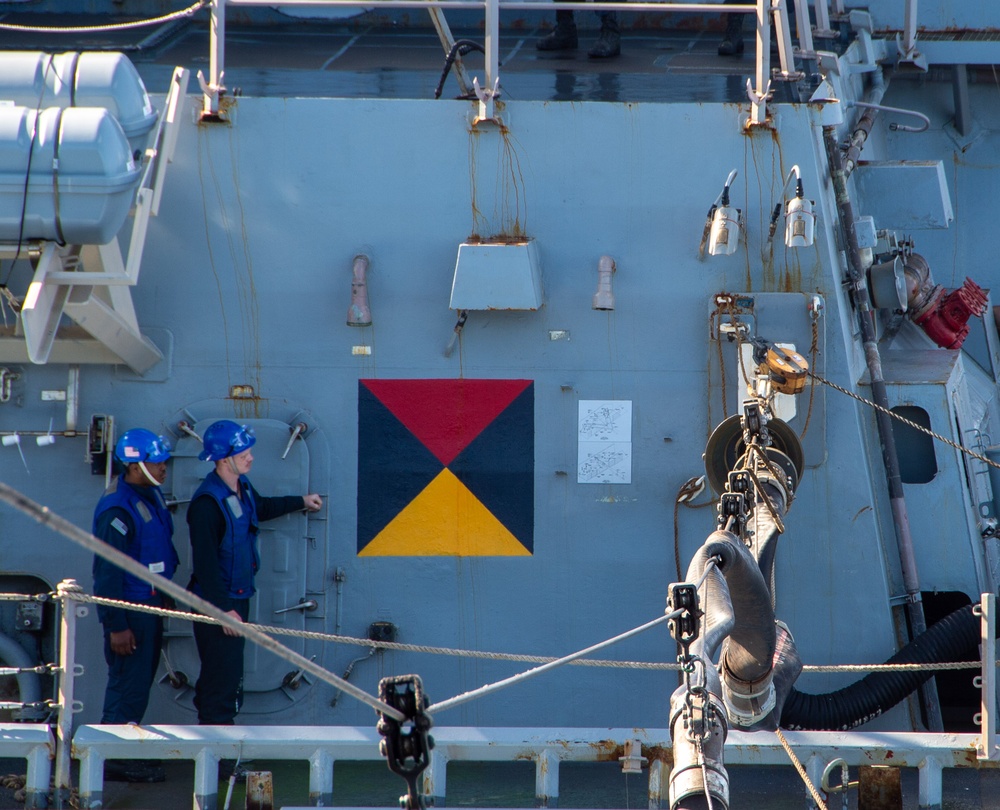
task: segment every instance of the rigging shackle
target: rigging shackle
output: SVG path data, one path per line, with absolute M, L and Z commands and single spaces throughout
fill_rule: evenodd
M 432 718 L 424 711 L 430 702 L 423 692 L 421 679 L 416 674 L 382 678 L 379 684 L 379 699 L 406 715 L 404 721 L 398 721 L 379 712 L 377 731 L 384 737 L 379 746 L 380 754 L 385 757 L 390 770 L 403 777 L 407 784 L 407 793 L 399 798 L 401 810 L 423 810 L 426 806 L 425 798 L 417 786 L 418 777 L 430 765 L 430 752 L 434 745 L 433 739 L 428 732 L 432 726 Z

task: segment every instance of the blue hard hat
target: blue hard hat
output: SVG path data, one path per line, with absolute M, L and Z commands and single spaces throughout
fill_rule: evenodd
M 118 441 L 115 447 L 115 457 L 124 464 L 134 463 L 147 461 L 153 463 L 166 462 L 171 456 L 171 445 L 167 438 L 142 428 L 135 428 L 125 432 Z
M 253 429 L 245 425 L 240 425 L 230 420 L 220 420 L 210 425 L 206 430 L 203 437 L 204 450 L 199 454 L 199 459 L 205 461 L 217 461 L 240 453 L 252 447 L 256 441 Z

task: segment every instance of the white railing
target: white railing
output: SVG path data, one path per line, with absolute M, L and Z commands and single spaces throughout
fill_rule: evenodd
M 81 726 L 74 737 L 74 753 L 80 761 L 79 807 L 103 807 L 103 767 L 106 759 L 178 759 L 195 761 L 193 810 L 214 810 L 218 805 L 218 763 L 221 758 L 263 761 L 308 761 L 310 806 L 332 806 L 336 763 L 382 760 L 378 746 L 381 737 L 373 727 L 189 726 Z M 439 806 L 447 806 L 447 767 L 451 762 L 533 762 L 535 770 L 535 807 L 557 807 L 562 763 L 645 761 L 647 806 L 652 809 L 665 806 L 670 768 L 671 737 L 667 728 L 569 728 L 561 729 L 442 727 L 431 729 L 435 742 L 430 768 L 424 773 L 423 793 Z M 942 806 L 944 769 L 976 769 L 982 764 L 976 755 L 980 735 L 878 732 L 788 732 L 784 736 L 817 787 L 829 765 L 841 759 L 847 766 L 882 765 L 919 770 L 919 807 Z M 724 748 L 726 768 L 791 766 L 787 755 L 774 733 L 730 731 Z M 405 793 L 404 781 L 399 779 L 400 794 Z
M 106 759 L 185 759 L 195 762 L 193 800 L 195 810 L 217 807 L 219 759 L 294 760 L 309 762 L 309 800 L 315 807 L 331 804 L 335 762 L 383 760 L 378 748 L 381 736 L 374 727 L 291 726 L 82 726 L 72 733 L 72 716 L 79 706 L 74 699 L 74 679 L 80 674 L 73 657 L 77 618 L 87 610 L 61 584 L 57 597 L 62 602 L 58 700 L 49 707 L 58 714 L 54 729 L 46 724 L 9 724 L 0 726 L 0 755 L 27 759 L 27 807 L 46 807 L 53 747 L 55 751 L 55 807 L 69 807 L 71 757 L 80 761 L 80 807 L 103 807 L 103 772 Z M 445 804 L 448 763 L 461 761 L 490 762 L 531 760 L 535 766 L 535 789 L 537 806 L 555 806 L 559 793 L 559 767 L 562 762 L 621 762 L 625 771 L 638 772 L 645 756 L 649 808 L 660 807 L 667 789 L 672 746 L 668 729 L 508 728 L 439 727 L 431 730 L 436 742 L 423 782 L 423 792 Z M 877 764 L 919 769 L 920 807 L 941 806 L 943 769 L 993 767 L 1000 759 L 996 735 L 996 595 L 984 593 L 974 612 L 980 617 L 981 641 L 979 734 L 888 732 L 786 732 L 787 741 L 815 786 L 839 760 L 850 766 Z M 766 732 L 729 732 L 724 759 L 727 767 L 788 765 L 788 756 L 776 735 Z
M 667 13 L 701 13 L 754 14 L 756 18 L 756 67 L 753 87 L 748 80 L 748 95 L 751 102 L 751 124 L 760 124 L 766 120 L 766 106 L 770 93 L 770 17 L 774 16 L 779 45 L 780 73 L 784 78 L 792 78 L 794 73 L 786 0 L 747 0 L 745 4 L 722 5 L 714 3 L 656 2 L 606 2 L 599 0 L 595 2 L 559 2 L 559 9 L 566 10 L 622 11 L 653 11 Z M 496 120 L 495 105 L 500 86 L 498 37 L 500 10 L 551 10 L 553 4 L 536 0 L 368 0 L 292 0 L 281 5 L 305 7 L 333 7 L 425 8 L 433 12 L 449 9 L 482 9 L 485 16 L 484 30 L 485 79 L 481 86 L 477 80 L 475 90 L 479 101 L 478 122 Z M 220 95 L 225 91 L 225 22 L 227 6 L 274 6 L 273 0 L 211 0 L 209 74 L 206 79 L 199 71 L 199 78 L 204 96 L 202 116 L 204 120 L 217 120 L 221 118 Z M 812 39 L 808 22 L 808 0 L 795 0 L 803 53 L 812 53 Z M 830 36 L 827 0 L 814 0 L 817 20 L 817 35 Z
M 107 759 L 187 759 L 195 762 L 193 810 L 217 808 L 219 759 L 294 760 L 309 762 L 309 799 L 314 807 L 331 804 L 335 762 L 383 760 L 378 748 L 381 736 L 375 728 L 324 726 L 81 726 L 69 741 L 69 731 L 73 708 L 73 677 L 60 677 L 56 759 L 56 807 L 68 799 L 70 755 L 80 760 L 80 807 L 103 807 L 103 766 Z M 535 765 L 536 806 L 556 806 L 559 793 L 560 762 L 622 762 L 624 768 L 648 760 L 648 807 L 659 809 L 667 791 L 672 743 L 668 729 L 508 728 L 439 727 L 431 730 L 436 743 L 423 785 L 424 793 L 445 806 L 448 763 L 462 761 L 491 762 L 532 760 Z M 942 771 L 951 768 L 977 768 L 1000 760 L 996 737 L 996 594 L 984 594 L 975 609 L 981 625 L 981 674 L 976 681 L 981 690 L 980 734 L 889 732 L 785 732 L 786 739 L 816 786 L 833 763 L 841 760 L 848 766 L 880 764 L 919 769 L 920 807 L 941 806 L 943 788 Z M 787 766 L 789 758 L 776 735 L 766 731 L 750 732 L 730 731 L 725 746 L 725 766 Z M 61 673 L 76 673 L 71 644 L 80 603 L 63 597 Z M 48 762 L 29 752 L 28 782 L 33 785 L 48 784 Z

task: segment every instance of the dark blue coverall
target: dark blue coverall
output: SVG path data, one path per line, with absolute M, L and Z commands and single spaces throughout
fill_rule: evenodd
M 249 617 L 249 601 L 254 592 L 254 579 L 260 560 L 257 545 L 258 524 L 305 507 L 302 496 L 261 497 L 244 475 L 239 478 L 239 493 L 234 493 L 213 470 L 195 493 L 187 513 L 193 556 L 193 576 L 188 588 L 223 611 L 235 610 L 245 622 Z M 242 703 L 245 638 L 227 635 L 220 626 L 199 622 L 194 624 L 194 634 L 201 662 L 201 671 L 195 687 L 195 702 L 200 724 L 232 725 Z
M 109 672 L 101 723 L 112 724 L 141 723 L 148 703 L 149 693 L 158 665 L 162 647 L 163 621 L 161 617 L 115 607 L 98 606 L 98 615 L 104 630 L 104 646 Z M 176 571 L 178 560 L 172 541 L 172 520 L 158 487 L 135 487 L 118 476 L 104 493 L 95 510 L 93 533 L 100 539 L 169 579 Z M 173 605 L 147 583 L 95 555 L 93 567 L 94 593 L 98 596 L 160 607 Z M 111 648 L 111 633 L 131 629 L 136 641 L 136 650 L 130 655 L 116 655 Z

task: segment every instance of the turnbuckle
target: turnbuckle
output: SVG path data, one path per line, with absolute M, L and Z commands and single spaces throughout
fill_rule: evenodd
M 407 785 L 407 793 L 399 798 L 401 810 L 421 810 L 427 806 L 425 798 L 418 788 L 417 781 L 420 775 L 430 765 L 430 752 L 434 745 L 434 740 L 428 732 L 432 726 L 432 718 L 424 711 L 430 703 L 423 692 L 421 679 L 416 675 L 404 675 L 381 679 L 379 685 L 379 699 L 401 712 L 406 718 L 400 722 L 379 712 L 377 730 L 384 738 L 379 745 L 380 754 L 385 757 L 390 770 L 403 777 Z

